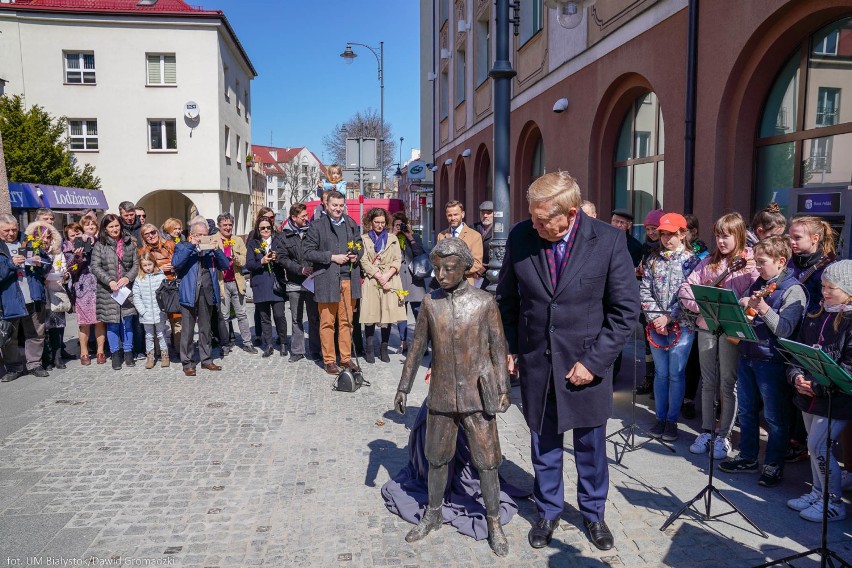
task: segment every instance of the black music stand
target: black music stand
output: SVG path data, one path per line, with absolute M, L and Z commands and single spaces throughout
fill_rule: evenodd
M 852 376 L 820 349 L 785 339 L 779 339 L 782 348 L 796 360 L 799 364 L 812 378 L 826 389 L 828 396 L 828 404 L 827 423 L 828 433 L 826 441 L 826 460 L 830 454 L 833 441 L 830 436 L 832 416 L 832 396 L 839 390 L 852 396 Z M 836 553 L 828 548 L 827 537 L 827 509 L 829 498 L 829 468 L 826 464 L 823 479 L 823 494 L 822 499 L 823 509 L 820 546 L 779 560 L 763 564 L 756 568 L 763 568 L 783 564 L 790 566 L 790 561 L 816 554 L 820 555 L 820 568 L 828 566 L 836 567 L 832 559 L 836 559 L 842 567 L 852 568 L 852 564 L 845 561 Z
M 675 448 L 663 439 L 648 436 L 646 440 L 636 443 L 636 434 L 644 435 L 648 435 L 646 431 L 636 422 L 636 403 L 637 375 L 638 359 L 636 349 L 637 338 L 636 327 L 634 327 L 633 338 L 633 382 L 631 412 L 631 420 L 629 424 L 606 437 L 606 440 L 611 441 L 614 447 L 614 455 L 616 465 L 620 465 L 626 453 L 632 452 L 640 449 L 650 442 L 657 442 L 673 453 L 676 452 Z M 668 312 L 659 312 L 663 314 L 668 314 Z M 612 439 L 617 437 L 622 440 Z
M 701 314 L 704 318 L 710 331 L 720 340 L 725 335 L 748 341 L 756 341 L 757 337 L 738 302 L 735 294 L 730 290 L 694 284 L 690 285 Z M 663 531 L 685 512 L 690 509 L 695 512 L 702 521 L 712 520 L 734 513 L 738 514 L 764 537 L 768 538 L 767 534 L 761 529 L 715 487 L 713 483 L 714 469 L 714 459 L 713 450 L 716 438 L 715 426 L 711 431 L 709 455 L 708 484 L 679 510 L 670 516 L 659 530 Z M 711 515 L 712 498 L 714 494 L 732 509 L 719 514 Z M 704 500 L 704 513 L 693 506 L 698 500 Z M 716 349 L 716 372 L 719 376 L 719 353 Z

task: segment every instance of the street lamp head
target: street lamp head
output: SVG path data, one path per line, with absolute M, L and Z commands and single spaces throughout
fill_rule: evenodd
M 394 176 L 398 178 L 401 178 L 403 174 L 398 163 Z
M 350 44 L 347 44 L 345 50 L 339 56 L 345 59 L 346 64 L 351 64 L 357 55 L 352 49 Z

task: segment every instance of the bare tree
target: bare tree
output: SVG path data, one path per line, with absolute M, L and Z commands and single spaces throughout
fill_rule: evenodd
M 0 133 L 0 214 L 12 214 L 8 182 L 6 170 L 4 149 L 3 148 L 3 144 L 2 133 Z
M 381 120 L 380 115 L 375 109 L 369 108 L 363 112 L 358 112 L 344 123 L 335 125 L 334 130 L 323 137 L 323 143 L 326 151 L 334 163 L 345 164 L 345 146 L 346 138 L 354 138 L 363 137 L 381 139 Z M 390 167 L 396 154 L 396 143 L 393 138 L 391 125 L 385 120 L 384 127 L 384 149 L 383 164 L 386 172 Z
M 308 201 L 317 194 L 315 192 L 317 186 L 317 182 L 321 179 L 321 172 L 318 164 L 310 162 L 301 163 L 296 156 L 290 162 L 282 163 L 278 163 L 279 167 L 283 170 L 285 182 L 289 185 L 289 201 L 291 204 Z

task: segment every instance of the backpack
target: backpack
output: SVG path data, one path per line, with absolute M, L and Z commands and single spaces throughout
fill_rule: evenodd
M 161 310 L 167 314 L 176 314 L 180 313 L 179 291 L 179 281 L 166 279 L 162 281 L 155 294 L 157 302 Z

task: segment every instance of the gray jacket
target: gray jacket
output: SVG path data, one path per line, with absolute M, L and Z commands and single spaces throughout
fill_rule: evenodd
M 118 273 L 118 258 L 115 241 L 107 237 L 107 244 L 98 241 L 93 249 L 90 268 L 98 283 L 96 298 L 96 312 L 98 321 L 108 323 L 119 323 L 123 317 L 136 315 L 132 293 L 120 307 L 112 297 L 112 291 L 109 286 L 109 281 L 117 281 L 120 277 Z M 129 234 L 122 234 L 123 244 L 123 251 L 121 277 L 127 277 L 129 281 L 128 288 L 132 288 L 133 284 L 138 272 L 138 257 L 135 243 Z
M 332 254 L 346 254 L 349 241 L 355 245 L 358 260 L 363 256 L 363 246 L 361 240 L 360 229 L 355 221 L 346 214 L 344 222 L 338 227 L 333 227 L 329 216 L 326 215 L 312 223 L 304 240 L 303 259 L 314 264 L 315 301 L 319 303 L 336 303 L 340 301 L 340 293 L 341 269 L 346 270 L 350 267 L 351 295 L 354 300 L 361 297 L 361 280 L 360 264 L 357 260 L 349 265 L 341 266 L 331 261 Z

